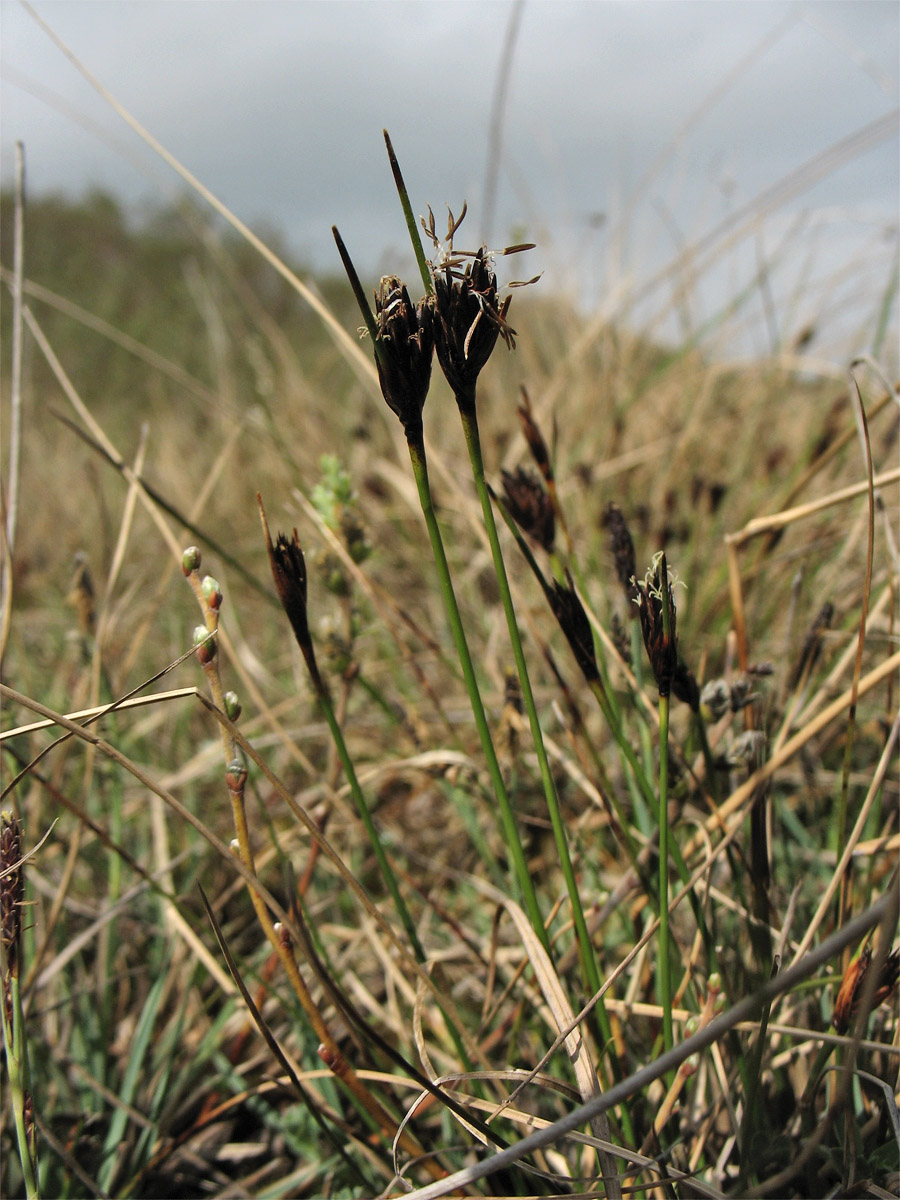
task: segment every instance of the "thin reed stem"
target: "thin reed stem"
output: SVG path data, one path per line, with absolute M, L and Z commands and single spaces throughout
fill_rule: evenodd
M 592 944 L 585 919 L 554 783 L 546 750 L 515 611 L 490 497 L 485 479 L 483 457 L 475 407 L 460 405 L 460 411 L 475 484 L 482 507 L 483 516 L 523 698 L 530 726 L 554 837 L 572 909 L 583 976 L 592 993 L 599 991 L 601 983 Z M 602 1001 L 596 1007 L 605 1043 L 610 1044 L 611 1030 Z
M 668 877 L 669 855 L 668 798 L 668 736 L 670 699 L 668 695 L 660 695 L 659 711 L 660 723 L 659 737 L 660 753 L 659 776 L 659 914 L 660 918 L 658 971 L 661 1007 L 663 1015 L 663 1037 L 665 1050 L 670 1050 L 674 1044 L 671 999 L 670 948 L 668 899 L 669 883 Z
M 488 488 L 485 479 L 484 466 L 474 394 L 468 401 L 457 399 L 474 479 L 480 501 L 519 680 L 524 704 L 527 712 L 558 857 L 563 873 L 571 907 L 583 979 L 590 995 L 598 995 L 602 986 L 598 964 L 585 917 L 554 782 L 546 750 L 517 620 Z M 611 1026 L 604 1002 L 600 996 L 594 1012 L 603 1049 L 609 1055 L 615 1077 L 620 1078 Z M 627 1139 L 633 1142 L 633 1130 L 628 1112 L 623 1108 L 621 1115 L 623 1130 Z
M 407 905 L 400 891 L 396 876 L 384 848 L 380 834 L 372 818 L 370 810 L 358 780 L 353 761 L 351 757 L 327 687 L 317 669 L 310 673 L 316 695 L 321 705 L 358 812 L 365 828 L 385 884 L 392 897 L 399 916 L 416 957 L 421 964 L 427 960 Z
M 550 952 L 549 938 L 540 910 L 533 882 L 529 872 L 516 821 L 493 743 L 453 586 L 449 566 L 434 509 L 427 469 L 427 460 L 423 440 L 408 442 L 411 464 L 431 544 L 450 629 L 456 646 L 473 714 L 499 809 L 501 829 L 505 840 L 512 870 L 533 927 L 545 949 Z

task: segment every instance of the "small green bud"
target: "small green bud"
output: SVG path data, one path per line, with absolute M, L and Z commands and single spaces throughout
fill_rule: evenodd
M 245 763 L 241 759 L 237 758 L 231 761 L 226 768 L 226 783 L 231 793 L 241 793 L 245 786 L 248 773 Z
M 182 569 L 183 573 L 186 577 L 195 571 L 199 570 L 202 559 L 201 553 L 198 547 L 194 546 L 190 546 L 183 551 L 182 560 Z
M 206 575 L 203 580 L 201 586 L 202 593 L 205 600 L 210 609 L 217 612 L 221 606 L 223 597 L 218 583 L 212 576 Z
M 225 712 L 231 722 L 236 722 L 240 716 L 242 711 L 242 707 L 237 694 L 233 691 L 228 691 L 223 696 Z
M 682 1076 L 686 1078 L 694 1074 L 699 1068 L 700 1062 L 700 1058 L 699 1054 L 695 1053 L 689 1056 L 680 1066 L 679 1071 Z
M 202 665 L 206 665 L 210 663 L 216 658 L 217 646 L 215 635 L 203 625 L 195 627 L 193 635 L 193 643 L 197 650 L 197 656 Z

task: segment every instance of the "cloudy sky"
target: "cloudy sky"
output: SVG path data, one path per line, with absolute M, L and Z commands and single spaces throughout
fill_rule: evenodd
M 572 288 L 587 305 L 612 305 L 615 294 L 639 295 L 642 320 L 672 309 L 673 261 L 691 265 L 689 322 L 702 323 L 764 264 L 776 282 L 777 325 L 785 331 L 852 306 L 876 308 L 897 255 L 899 6 L 892 2 L 607 3 L 560 0 L 415 2 L 276 0 L 34 0 L 33 11 L 121 104 L 245 222 L 282 231 L 291 251 L 317 267 L 336 265 L 329 227 L 335 222 L 363 270 L 380 273 L 407 252 L 380 131 L 390 130 L 417 210 L 469 203 L 468 237 L 497 245 L 525 234 L 540 244 L 521 271 L 545 271 L 543 286 Z M 0 165 L 4 186 L 11 181 L 14 142 L 25 142 L 29 190 L 109 188 L 129 204 L 173 199 L 185 185 L 130 131 L 19 0 L 2 0 L 2 115 Z M 491 125 L 505 53 L 510 64 L 502 121 Z M 753 336 L 764 341 L 773 331 L 759 311 Z

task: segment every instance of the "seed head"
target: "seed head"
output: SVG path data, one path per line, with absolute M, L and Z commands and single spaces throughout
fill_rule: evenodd
M 514 348 L 515 332 L 506 321 L 510 297 L 500 303 L 496 277 L 486 247 L 482 246 L 462 271 L 451 262 L 434 273 L 435 347 L 441 368 L 454 393 L 461 410 L 474 416 L 476 380 L 501 334 L 509 348 Z
M 502 475 L 505 503 L 511 515 L 524 532 L 542 547 L 549 554 L 553 553 L 555 536 L 555 512 L 549 495 L 534 474 L 520 467 L 513 473 L 503 470 Z
M 430 382 L 434 344 L 432 307 L 424 301 L 413 307 L 405 284 L 396 276 L 382 277 L 375 296 L 376 316 L 375 358 L 382 392 L 388 405 L 401 421 L 408 440 L 420 441 L 422 436 L 422 413 Z

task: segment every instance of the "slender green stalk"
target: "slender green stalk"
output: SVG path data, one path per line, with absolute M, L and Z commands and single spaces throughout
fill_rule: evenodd
M 475 484 L 481 502 L 485 526 L 491 549 L 495 571 L 525 706 L 528 716 L 558 856 L 562 868 L 573 917 L 582 976 L 590 994 L 597 995 L 602 986 L 599 969 L 587 924 L 569 849 L 568 842 L 534 697 L 489 493 L 485 479 L 483 457 L 474 404 L 459 406 Z M 613 1050 L 614 1044 L 611 1023 L 601 996 L 593 1009 L 603 1049 L 609 1056 L 614 1076 L 620 1078 L 619 1066 Z M 622 1127 L 627 1140 L 634 1141 L 634 1133 L 629 1113 L 623 1108 L 621 1112 Z
M 514 814 L 494 747 L 452 583 L 449 567 L 433 505 L 428 475 L 424 442 L 410 440 L 408 444 L 411 464 L 433 552 L 450 629 L 456 646 L 476 725 L 499 808 L 501 825 L 513 873 L 516 879 L 530 920 L 545 949 L 550 952 L 550 944 L 526 861 Z
M 592 944 L 587 928 L 558 801 L 530 679 L 489 493 L 485 480 L 483 458 L 476 415 L 459 407 L 475 483 L 481 504 L 502 603 L 525 706 L 528 717 L 555 841 L 572 908 L 582 970 L 586 984 L 594 994 L 600 989 L 601 983 Z M 609 1042 L 611 1032 L 602 1000 L 596 1007 L 605 1041 Z
M 13 814 L 5 809 L 0 816 L 0 963 L 0 1024 L 8 1074 L 10 1095 L 9 1102 L 12 1109 L 25 1191 L 29 1200 L 35 1200 L 39 1195 L 38 1174 L 28 1052 L 20 984 L 22 917 L 24 898 L 24 874 L 21 826 Z
M 311 674 L 317 697 L 321 705 L 358 812 L 365 828 L 384 882 L 390 893 L 413 950 L 419 962 L 426 962 L 426 955 L 417 934 L 413 921 L 401 892 L 392 866 L 387 856 L 356 774 L 355 768 L 333 706 L 328 690 L 317 671 Z
M 17 1142 L 27 1200 L 38 1200 L 39 1194 L 38 1179 L 32 1138 L 26 1123 L 27 1084 L 28 1070 L 27 1050 L 23 1032 L 24 1023 L 18 977 L 13 976 L 10 988 L 13 1012 L 12 1021 L 7 1021 L 5 1010 L 3 1014 L 3 1029 L 10 1089 L 10 1104 L 13 1111 Z
M 659 800 L 659 952 L 658 973 L 661 1005 L 663 1013 L 663 1034 L 665 1050 L 670 1050 L 674 1045 L 671 1003 L 670 953 L 668 898 L 669 834 L 668 821 L 668 736 L 670 696 L 660 695 L 659 706 L 660 729 Z

